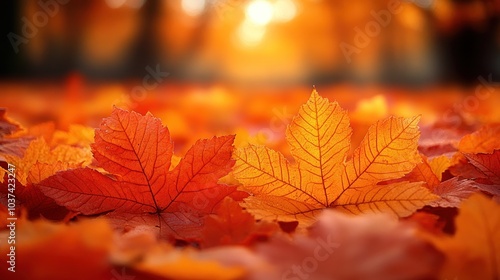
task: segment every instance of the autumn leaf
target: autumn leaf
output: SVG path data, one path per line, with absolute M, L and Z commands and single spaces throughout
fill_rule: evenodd
M 20 124 L 19 124 L 7 117 L 7 110 L 4 108 L 0 108 L 0 137 L 4 137 L 5 136 L 10 135 L 23 129 Z
M 162 240 L 158 240 L 153 232 L 137 228 L 124 234 L 115 236 L 113 249 L 111 252 L 110 261 L 115 264 L 124 266 L 128 275 L 132 278 L 141 279 L 241 279 L 245 271 L 239 264 L 225 264 L 211 256 L 211 249 L 198 250 L 191 247 L 178 248 Z M 241 254 L 237 255 L 233 253 L 235 247 L 225 246 L 225 256 L 232 254 L 234 259 L 241 259 Z
M 422 156 L 422 162 L 416 165 L 416 167 L 402 179 L 412 182 L 425 182 L 426 186 L 431 192 L 440 197 L 440 199 L 428 203 L 429 206 L 436 207 L 458 207 L 460 203 L 478 190 L 475 186 L 474 181 L 455 177 L 451 179 L 441 182 L 442 178 L 442 174 L 450 165 L 451 161 L 445 156 L 441 156 L 434 158 L 430 161 L 424 156 Z
M 448 168 L 450 164 L 450 160 L 445 156 L 440 156 L 433 159 L 430 162 L 426 156 L 422 156 L 422 162 L 416 165 L 414 169 L 403 178 L 412 182 L 416 182 L 420 181 L 425 182 L 427 187 L 431 189 L 440 184 L 442 179 L 442 173 Z
M 301 107 L 298 115 L 294 117 L 286 132 L 286 138 L 296 163 L 290 163 L 282 154 L 264 147 L 251 145 L 235 152 L 236 164 L 234 170 L 235 177 L 244 185 L 244 189 L 254 194 L 245 200 L 244 206 L 259 219 L 277 219 L 283 221 L 300 221 L 306 225 L 311 223 L 324 208 L 334 208 L 348 213 L 385 212 L 401 216 L 407 216 L 436 198 L 420 183 L 399 182 L 387 185 L 376 185 L 380 182 L 399 178 L 410 172 L 420 160 L 417 150 L 417 141 L 419 136 L 418 125 L 419 117 L 407 118 L 390 117 L 371 126 L 359 147 L 355 150 L 351 159 L 346 162 L 346 155 L 350 148 L 351 130 L 347 113 L 335 102 L 331 103 L 314 90 L 308 102 Z
M 492 153 L 496 149 L 500 149 L 500 144 L 498 140 L 500 137 L 500 124 L 490 124 L 483 126 L 477 131 L 473 133 L 464 136 L 460 141 L 458 148 L 460 152 L 465 153 Z
M 460 171 L 466 171 L 464 176 L 466 175 L 475 179 L 475 187 L 483 191 L 498 197 L 500 194 L 500 150 L 495 150 L 491 153 L 463 154 L 466 159 L 468 160 L 467 164 L 462 165 Z
M 22 157 L 11 155 L 6 155 L 6 161 L 15 166 L 16 182 L 16 188 L 15 193 L 18 204 L 26 209 L 30 218 L 43 217 L 50 219 L 57 220 L 63 219 L 67 213 L 67 209 L 56 204 L 54 200 L 44 195 L 36 185 L 38 183 L 59 171 L 86 166 L 90 164 L 92 160 L 92 155 L 89 147 L 77 147 L 61 144 L 52 149 L 43 138 L 32 140 Z M 8 196 L 7 189 L 0 189 L 0 197 L 4 197 Z
M 456 225 L 457 229 L 455 235 L 451 237 L 428 236 L 433 243 L 447 255 L 447 261 L 442 277 L 450 279 L 457 277 L 460 279 L 498 279 L 500 276 L 500 258 L 497 257 L 500 253 L 500 205 L 482 195 L 476 194 L 462 203 L 458 217 L 456 219 Z
M 57 171 L 90 165 L 92 159 L 92 155 L 89 147 L 75 147 L 68 145 L 57 145 L 52 149 L 43 138 L 39 138 L 32 141 L 26 150 L 23 157 L 11 156 L 6 157 L 8 162 L 16 166 L 16 178 L 20 183 L 24 185 L 37 183 L 53 174 Z
M 69 209 L 86 215 L 105 214 L 111 220 L 114 226 L 126 230 L 141 225 L 151 226 L 161 237 L 172 238 L 193 238 L 198 235 L 205 215 L 213 212 L 216 206 L 224 197 L 234 192 L 235 188 L 220 185 L 216 182 L 229 172 L 235 161 L 231 160 L 234 136 L 215 137 L 211 139 L 197 141 L 174 168 L 169 172 L 173 150 L 173 146 L 168 129 L 162 126 L 161 121 L 150 114 L 145 116 L 115 108 L 111 116 L 105 119 L 95 133 L 95 143 L 91 146 L 94 157 L 100 167 L 111 174 L 105 174 L 89 168 L 81 168 L 61 172 L 41 182 L 40 187 L 45 194 Z
M 459 151 L 453 158 L 453 166 L 449 167 L 452 175 L 473 179 L 476 183 L 475 187 L 483 191 L 497 196 L 500 195 L 500 143 L 498 140 L 500 136 L 500 124 L 490 124 L 482 127 L 477 131 L 467 135 L 462 138 L 459 145 Z
M 494 152 L 490 154 L 483 153 L 471 154 L 465 154 L 465 156 L 469 161 L 476 169 L 476 170 L 482 174 L 482 177 L 487 179 L 491 182 L 496 185 L 500 185 L 500 149 L 492 151 Z
M 413 224 L 398 222 L 386 214 L 366 214 L 353 217 L 336 211 L 327 210 L 322 212 L 317 221 L 311 228 L 308 235 L 289 236 L 278 236 L 266 243 L 257 245 L 255 251 L 275 265 L 275 273 L 261 279 L 375 279 L 379 280 L 416 279 L 435 279 L 437 272 L 442 265 L 443 259 L 442 253 L 431 246 L 430 242 L 418 236 L 418 230 Z
M 444 156 L 438 156 L 429 161 L 429 164 L 430 168 L 440 182 L 443 178 L 443 174 L 449 167 L 451 163 L 451 161 L 448 157 Z
M 419 142 L 418 148 L 420 152 L 428 157 L 432 157 L 446 155 L 451 157 L 456 153 L 458 144 L 460 140 L 465 134 L 469 132 L 462 129 L 443 124 L 437 123 L 431 126 L 424 126 L 420 128 L 421 136 Z
M 33 137 L 28 136 L 20 135 L 24 130 L 22 126 L 14 121 L 7 117 L 7 110 L 4 108 L 0 108 L 0 161 L 6 161 L 5 156 L 11 155 L 12 156 L 17 156 L 21 157 L 31 141 L 33 140 Z M 4 170 L 0 170 L 0 183 L 3 178 Z
M 467 156 L 472 157 L 476 154 L 491 154 L 496 150 L 500 150 L 500 143 L 498 140 L 500 136 L 500 124 L 490 124 L 483 126 L 478 130 L 470 134 L 464 136 L 460 141 L 458 147 L 459 153 L 454 154 L 452 161 L 452 165 L 450 169 L 451 173 L 456 176 L 460 176 L 468 178 L 481 178 L 485 176 L 481 171 L 477 169 Z
M 253 238 L 266 237 L 280 229 L 276 223 L 270 223 L 266 221 L 261 221 L 257 222 L 251 214 L 243 210 L 239 204 L 239 203 L 228 197 L 218 206 L 215 214 L 211 214 L 205 218 L 205 225 L 203 229 L 203 246 L 208 247 L 235 244 L 250 244 Z
M 459 207 L 461 203 L 473 194 L 478 192 L 477 184 L 472 180 L 460 179 L 456 177 L 443 182 L 432 188 L 432 192 L 441 197 L 438 200 L 430 202 L 428 206 L 437 207 Z
M 10 155 L 13 156 L 22 156 L 24 152 L 33 138 L 29 137 L 16 137 L 13 135 L 20 132 L 24 130 L 19 124 L 10 119 L 7 115 L 7 109 L 3 108 L 0 108 L 0 162 L 6 162 L 7 161 L 5 157 Z M 3 183 L 4 181 L 5 174 L 7 174 L 6 167 L 0 167 L 0 183 Z

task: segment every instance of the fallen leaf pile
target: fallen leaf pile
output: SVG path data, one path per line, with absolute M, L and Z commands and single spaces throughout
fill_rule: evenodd
M 235 135 L 214 136 L 207 139 L 191 139 L 194 143 L 182 156 L 174 155 L 174 144 L 169 129 L 150 113 L 144 115 L 117 108 L 94 129 L 79 125 L 69 126 L 67 130 L 59 130 L 50 122 L 26 128 L 7 117 L 5 109 L 0 111 L 0 155 L 2 180 L 0 214 L 1 279 L 437 279 L 499 279 L 500 272 L 500 124 L 491 123 L 460 129 L 454 134 L 440 128 L 440 123 L 419 129 L 420 116 L 404 117 L 391 116 L 372 121 L 359 145 L 356 136 L 363 132 L 358 124 L 364 114 L 356 112 L 357 122 L 351 123 L 348 112 L 314 91 L 286 127 L 285 138 L 288 146 L 269 147 L 250 141 L 235 140 Z M 15 252 L 15 272 L 9 270 L 12 253 Z M 15 230 L 7 226 L 15 220 Z M 431 131 L 442 131 L 437 137 Z

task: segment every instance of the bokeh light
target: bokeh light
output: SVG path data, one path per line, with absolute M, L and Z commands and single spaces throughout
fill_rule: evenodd
M 274 3 L 273 8 L 275 12 L 273 14 L 273 20 L 277 21 L 278 22 L 287 22 L 293 19 L 297 14 L 297 7 L 294 1 L 290 0 L 276 0 Z
M 246 9 L 246 17 L 253 23 L 259 25 L 265 25 L 269 23 L 273 18 L 274 10 L 273 5 L 269 1 L 261 0 L 254 0 L 249 3 Z
M 266 28 L 263 26 L 259 24 L 255 24 L 255 23 L 248 20 L 245 20 L 240 26 L 238 30 L 238 37 L 241 43 L 246 46 L 249 47 L 257 45 L 264 37 L 266 32 Z
M 207 4 L 207 0 L 182 0 L 181 2 L 182 8 L 184 12 L 191 16 L 195 17 L 198 16 L 203 13 L 205 9 Z

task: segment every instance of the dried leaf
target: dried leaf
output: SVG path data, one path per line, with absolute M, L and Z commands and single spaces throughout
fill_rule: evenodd
M 9 118 L 7 116 L 7 110 L 4 108 L 0 108 L 0 138 L 4 138 L 5 136 L 13 134 L 22 130 L 22 129 L 21 125 L 20 125 Z
M 89 148 L 74 147 L 66 145 L 59 145 L 52 150 L 43 138 L 39 138 L 32 141 L 28 147 L 23 157 L 7 156 L 7 161 L 16 166 L 16 177 L 19 182 L 25 186 L 29 183 L 37 183 L 58 171 L 78 167 L 85 166 L 91 163 L 92 159 L 92 155 Z M 40 173 L 40 169 L 37 165 L 44 165 L 52 166 L 52 168 L 43 167 L 44 173 Z M 30 176 L 31 181 L 27 180 Z M 37 174 L 30 174 L 34 172 Z
M 477 131 L 471 134 L 464 136 L 461 140 L 459 144 L 459 151 L 463 153 L 492 153 L 496 149 L 500 149 L 500 142 L 497 140 L 500 139 L 500 124 L 490 124 L 482 127 Z
M 451 164 L 451 160 L 448 157 L 444 156 L 440 156 L 433 158 L 429 163 L 429 165 L 432 171 L 436 176 L 439 182 L 441 182 L 442 178 L 442 174 L 448 169 Z
M 24 130 L 21 125 L 13 121 L 6 116 L 6 108 L 0 108 L 0 161 L 6 161 L 6 156 L 16 156 L 21 157 L 31 141 L 33 140 L 33 137 L 21 135 Z M 0 169 L 0 183 L 4 176 L 4 171 Z
M 115 108 L 111 116 L 103 120 L 100 128 L 96 130 L 95 143 L 91 146 L 94 156 L 99 165 L 112 174 L 108 176 L 89 168 L 77 169 L 61 172 L 41 182 L 40 187 L 45 194 L 69 209 L 88 215 L 109 213 L 105 215 L 112 220 L 113 225 L 125 230 L 141 225 L 148 225 L 162 237 L 171 238 L 194 238 L 198 235 L 205 215 L 213 212 L 217 204 L 225 197 L 234 192 L 234 188 L 216 184 L 218 179 L 227 174 L 235 162 L 231 159 L 234 136 L 215 137 L 211 139 L 197 141 L 175 168 L 169 172 L 173 147 L 168 129 L 162 126 L 161 122 L 150 114 L 145 116 Z
M 476 183 L 471 180 L 461 180 L 455 177 L 439 184 L 432 189 L 433 193 L 440 196 L 441 199 L 429 203 L 429 206 L 438 207 L 458 207 L 465 200 L 473 194 L 477 192 Z
M 239 203 L 228 197 L 218 206 L 215 214 L 210 215 L 205 218 L 205 225 L 203 231 L 203 240 L 202 244 L 206 247 L 210 247 L 223 245 L 244 244 L 249 244 L 253 238 L 262 237 L 266 237 L 280 229 L 276 223 L 269 223 L 264 221 L 256 222 L 252 215 L 242 209 Z
M 366 136 L 349 161 L 345 162 L 346 155 L 350 147 L 351 130 L 347 114 L 336 102 L 330 103 L 327 99 L 320 97 L 314 89 L 308 102 L 302 106 L 298 114 L 287 129 L 287 140 L 297 164 L 292 164 L 279 153 L 264 147 L 255 146 L 239 149 L 235 152 L 236 163 L 234 172 L 235 176 L 253 196 L 246 199 L 244 206 L 259 219 L 277 219 L 283 221 L 299 221 L 306 225 L 311 224 L 323 208 L 334 208 L 351 213 L 386 212 L 401 216 L 407 216 L 436 198 L 420 183 L 401 182 L 389 185 L 377 186 L 379 182 L 399 178 L 410 172 L 420 160 L 417 150 L 417 142 L 419 134 L 417 125 L 419 118 L 400 118 L 390 117 L 371 126 Z
M 27 210 L 30 218 L 34 218 L 42 216 L 49 219 L 58 220 L 65 218 L 68 213 L 67 209 L 56 204 L 54 200 L 44 195 L 38 188 L 36 184 L 60 171 L 85 166 L 91 163 L 92 159 L 92 155 L 89 147 L 75 147 L 67 145 L 58 145 L 52 150 L 43 138 L 32 140 L 22 157 L 14 156 L 6 156 L 8 162 L 16 167 L 16 189 L 15 193 L 17 202 Z M 8 196 L 7 189 L 0 189 L 0 195 L 4 196 Z
M 434 159 L 430 163 L 426 157 L 422 155 L 422 162 L 416 165 L 416 167 L 408 174 L 403 178 L 412 182 L 425 182 L 427 187 L 432 190 L 436 186 L 440 184 L 443 172 L 447 169 L 449 165 L 449 161 L 446 157 L 442 156 Z M 431 163 L 434 162 L 434 167 Z
M 482 178 L 485 178 L 492 182 L 493 184 L 500 185 L 500 148 L 499 150 L 495 150 L 490 154 L 483 153 L 471 154 L 464 154 L 471 164 L 483 175 Z

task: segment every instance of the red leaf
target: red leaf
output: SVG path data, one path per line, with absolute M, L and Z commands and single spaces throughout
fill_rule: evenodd
M 4 108 L 0 108 L 0 137 L 2 137 L 13 134 L 14 133 L 22 130 L 22 127 L 18 124 L 9 119 L 6 115 L 6 111 L 8 111 Z
M 95 144 L 91 145 L 97 163 L 112 175 L 105 175 L 88 167 L 61 172 L 41 182 L 40 187 L 45 194 L 69 209 L 88 215 L 107 213 L 114 225 L 122 229 L 143 225 L 156 229 L 161 237 L 194 238 L 198 235 L 205 215 L 213 212 L 216 205 L 227 195 L 234 192 L 234 188 L 220 185 L 216 182 L 229 172 L 234 163 L 231 158 L 233 147 L 234 136 L 215 137 L 211 139 L 197 141 L 175 168 L 169 172 L 173 147 L 168 129 L 162 126 L 161 121 L 150 114 L 142 116 L 134 112 L 129 112 L 116 108 L 110 117 L 104 119 L 99 129 L 96 129 Z
M 475 187 L 475 182 L 471 180 L 460 180 L 456 177 L 441 183 L 433 188 L 433 192 L 441 197 L 441 199 L 429 203 L 430 206 L 437 207 L 459 207 L 461 203 L 469 197 L 474 193 L 478 191 Z
M 0 160 L 5 160 L 5 156 L 8 155 L 22 156 L 29 144 L 33 139 L 33 137 L 19 135 L 24 130 L 21 126 L 6 116 L 6 108 L 0 108 Z M 0 170 L 0 175 L 2 174 Z
M 205 225 L 203 232 L 203 246 L 210 247 L 219 245 L 242 244 L 251 243 L 252 240 L 260 236 L 266 237 L 277 231 L 279 228 L 277 224 L 264 221 L 256 222 L 252 215 L 242 209 L 239 203 L 227 197 L 219 206 L 215 215 L 206 216 Z
M 494 184 L 500 185 L 500 150 L 494 150 L 492 154 L 481 153 L 475 154 L 464 154 L 469 161 L 478 171 L 485 176 L 482 178 L 486 178 Z

